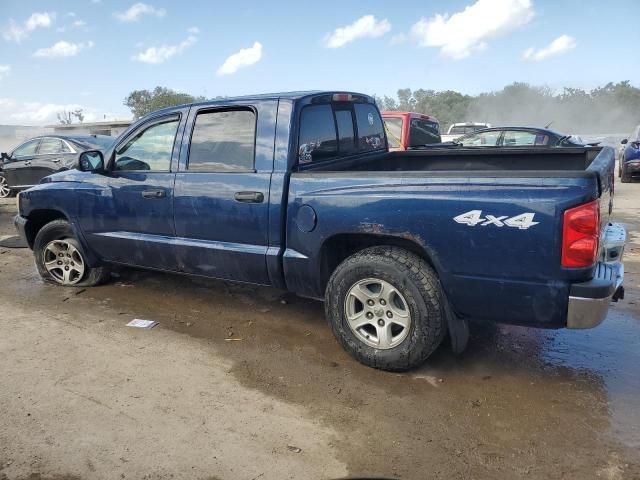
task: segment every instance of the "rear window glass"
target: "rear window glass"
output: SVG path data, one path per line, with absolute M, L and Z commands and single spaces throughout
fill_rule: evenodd
M 439 132 L 439 125 L 437 122 L 420 119 L 412 119 L 410 125 L 410 146 L 418 146 L 437 143 L 441 143 L 441 138 Z
M 351 110 L 335 110 L 336 123 L 338 128 L 339 148 L 340 154 L 345 154 L 352 153 L 356 150 L 355 137 L 353 122 L 353 116 Z
M 401 143 L 402 132 L 403 118 L 393 118 L 389 117 L 384 119 L 385 124 L 387 131 L 387 136 L 390 148 L 396 148 L 400 147 Z
M 304 164 L 336 158 L 352 154 L 386 148 L 385 138 L 382 120 L 375 106 L 367 104 L 339 102 L 335 104 L 323 104 L 306 106 L 301 110 L 298 152 L 298 160 L 300 164 Z
M 307 106 L 301 111 L 299 142 L 299 163 L 303 164 L 336 157 L 338 152 L 337 145 L 337 138 L 332 108 L 330 104 Z
M 358 151 L 365 151 L 381 149 L 386 147 L 385 142 L 384 127 L 380 116 L 375 106 L 371 104 L 355 104 L 354 107 L 358 131 Z
M 245 171 L 254 169 L 255 123 L 255 115 L 253 111 L 247 110 L 231 110 L 229 111 L 217 111 L 201 113 L 197 115 L 191 141 L 188 165 L 188 171 L 214 172 L 227 171 Z

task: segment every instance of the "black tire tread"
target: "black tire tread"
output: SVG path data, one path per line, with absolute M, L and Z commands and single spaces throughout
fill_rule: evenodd
M 390 371 L 406 371 L 423 363 L 441 343 L 446 333 L 446 319 L 444 310 L 442 290 L 436 273 L 428 263 L 417 255 L 404 249 L 393 246 L 375 246 L 357 252 L 349 257 L 340 264 L 333 273 L 328 283 L 326 291 L 325 312 L 334 334 L 343 347 L 360 362 L 373 367 Z M 416 321 L 413 322 L 416 336 L 413 347 L 408 354 L 401 357 L 392 359 L 385 356 L 372 354 L 373 349 L 357 341 L 352 341 L 341 332 L 340 324 L 342 318 L 337 319 L 330 296 L 338 289 L 336 284 L 343 273 L 354 268 L 366 265 L 373 265 L 379 262 L 385 263 L 391 266 L 400 267 L 417 288 L 424 302 L 433 305 L 438 311 L 437 318 L 432 318 L 428 329 Z
M 61 285 L 53 279 L 41 263 L 41 251 L 50 241 L 56 238 L 68 238 L 73 239 L 78 249 L 82 251 L 80 244 L 75 237 L 68 221 L 63 219 L 58 219 L 45 224 L 38 232 L 35 239 L 33 248 L 36 266 L 37 270 L 44 282 L 59 286 L 72 287 L 87 287 L 99 285 L 106 282 L 110 277 L 110 271 L 106 266 L 86 267 L 86 271 L 83 280 L 73 285 Z M 66 232 L 66 237 L 60 237 L 58 232 Z

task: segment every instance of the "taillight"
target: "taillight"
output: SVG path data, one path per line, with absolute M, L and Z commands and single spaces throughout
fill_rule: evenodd
M 335 93 L 337 94 L 333 94 L 332 99 L 335 102 L 348 102 L 353 101 L 353 96 L 352 94 L 342 93 Z
M 562 253 L 561 263 L 563 267 L 587 267 L 593 265 L 596 261 L 598 253 L 599 240 L 600 220 L 599 201 L 595 200 L 586 204 L 569 209 L 564 212 L 563 226 Z

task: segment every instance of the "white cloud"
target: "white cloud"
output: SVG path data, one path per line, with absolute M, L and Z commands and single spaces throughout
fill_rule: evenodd
M 85 21 L 81 20 L 77 20 L 73 22 L 72 26 L 77 28 L 84 27 L 88 24 Z
M 197 27 L 191 27 L 188 29 L 188 33 L 190 33 L 196 35 L 200 33 L 200 29 Z
M 150 47 L 143 51 L 131 57 L 132 60 L 150 64 L 160 64 L 183 52 L 183 51 L 196 43 L 197 39 L 194 35 L 190 35 L 187 39 L 176 45 L 166 45 Z
M 425 47 L 438 47 L 443 56 L 455 59 L 461 59 L 467 57 L 475 51 L 486 49 L 488 40 L 509 34 L 531 21 L 535 15 L 531 0 L 477 0 L 475 3 L 452 15 L 446 14 L 437 14 L 433 17 L 428 19 L 423 18 L 413 25 L 410 34 L 419 45 Z
M 25 24 L 27 31 L 32 31 L 37 28 L 42 27 L 46 28 L 50 27 L 53 22 L 55 18 L 55 12 L 50 13 L 46 12 L 42 13 L 33 13 L 30 17 Z
M 529 61 L 540 61 L 569 52 L 577 46 L 576 40 L 572 37 L 565 34 L 555 39 L 547 46 L 537 50 L 532 47 L 523 52 L 522 59 Z
M 138 22 L 143 15 L 150 15 L 158 17 L 162 17 L 166 14 L 166 10 L 161 8 L 156 8 L 151 5 L 143 3 L 136 3 L 124 12 L 115 12 L 114 15 L 120 22 L 127 23 Z
M 55 12 L 35 12 L 26 20 L 22 26 L 17 23 L 12 19 L 9 20 L 9 26 L 4 28 L 2 35 L 5 40 L 19 43 L 28 36 L 28 33 L 38 28 L 47 28 L 51 26 L 55 20 L 56 14 Z
M 262 51 L 263 49 L 262 44 L 256 41 L 252 47 L 242 49 L 228 57 L 222 65 L 217 71 L 217 74 L 221 76 L 235 73 L 240 69 L 254 64 L 260 61 L 262 57 Z
M 10 75 L 12 69 L 10 65 L 1 65 L 0 63 L 0 81 L 4 78 Z
M 391 26 L 387 19 L 378 21 L 373 15 L 365 15 L 349 25 L 335 29 L 334 31 L 325 35 L 324 40 L 326 48 L 340 48 L 355 40 L 363 38 L 376 38 L 382 36 L 391 30 Z
M 65 41 L 59 41 L 50 47 L 38 49 L 33 55 L 34 57 L 54 59 L 52 58 L 70 57 L 78 55 L 83 50 L 94 47 L 94 43 L 90 41 L 86 43 L 72 43 Z
M 83 105 L 75 104 L 39 103 L 41 102 L 20 102 L 10 98 L 0 98 L 0 124 L 37 125 L 41 125 L 57 123 L 57 113 L 64 111 L 71 111 L 79 109 L 83 110 L 85 114 L 84 122 L 98 121 L 101 117 L 95 109 Z

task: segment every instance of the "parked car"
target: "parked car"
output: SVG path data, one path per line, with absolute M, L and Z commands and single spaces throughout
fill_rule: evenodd
M 462 351 L 468 339 L 467 318 L 549 328 L 591 328 L 604 320 L 611 300 L 621 295 L 623 226 L 609 223 L 612 209 L 615 151 L 607 146 L 566 149 L 430 149 L 389 152 L 383 122 L 373 98 L 362 94 L 335 92 L 296 93 L 222 99 L 163 109 L 138 120 L 106 151 L 88 151 L 80 154 L 80 168 L 51 175 L 38 185 L 19 194 L 16 228 L 34 252 L 37 268 L 44 281 L 65 286 L 87 287 L 105 281 L 112 263 L 272 286 L 325 301 L 325 311 L 335 337 L 352 356 L 371 367 L 399 371 L 419 365 L 441 344 L 447 332 L 456 351 Z
M 569 147 L 584 146 L 585 144 L 580 137 L 568 135 L 564 135 L 546 128 L 530 127 L 508 127 L 496 127 L 484 129 L 465 135 L 455 140 L 455 143 L 467 147 Z
M 623 139 L 621 143 L 624 147 L 622 155 L 619 162 L 619 167 L 618 174 L 621 179 L 621 182 L 625 183 L 630 182 L 633 176 L 640 175 L 640 125 L 638 125 L 628 139 Z
M 49 135 L 33 138 L 21 144 L 9 153 L 2 153 L 2 176 L 0 182 L 0 195 L 8 196 L 12 192 L 23 190 L 39 183 L 41 179 L 53 173 L 74 168 L 78 165 L 78 159 L 80 154 L 85 151 L 99 149 L 107 149 L 116 138 L 100 135 L 64 136 Z
M 446 135 L 442 135 L 442 142 L 448 142 L 453 141 L 462 136 L 466 134 L 472 133 L 478 130 L 489 128 L 493 125 L 489 123 L 463 122 L 465 123 L 455 123 L 450 126 L 448 130 Z
M 381 114 L 385 124 L 390 151 L 407 150 L 408 148 L 433 144 L 437 144 L 442 142 L 439 129 L 439 122 L 435 117 L 415 112 L 389 111 L 383 111 Z

